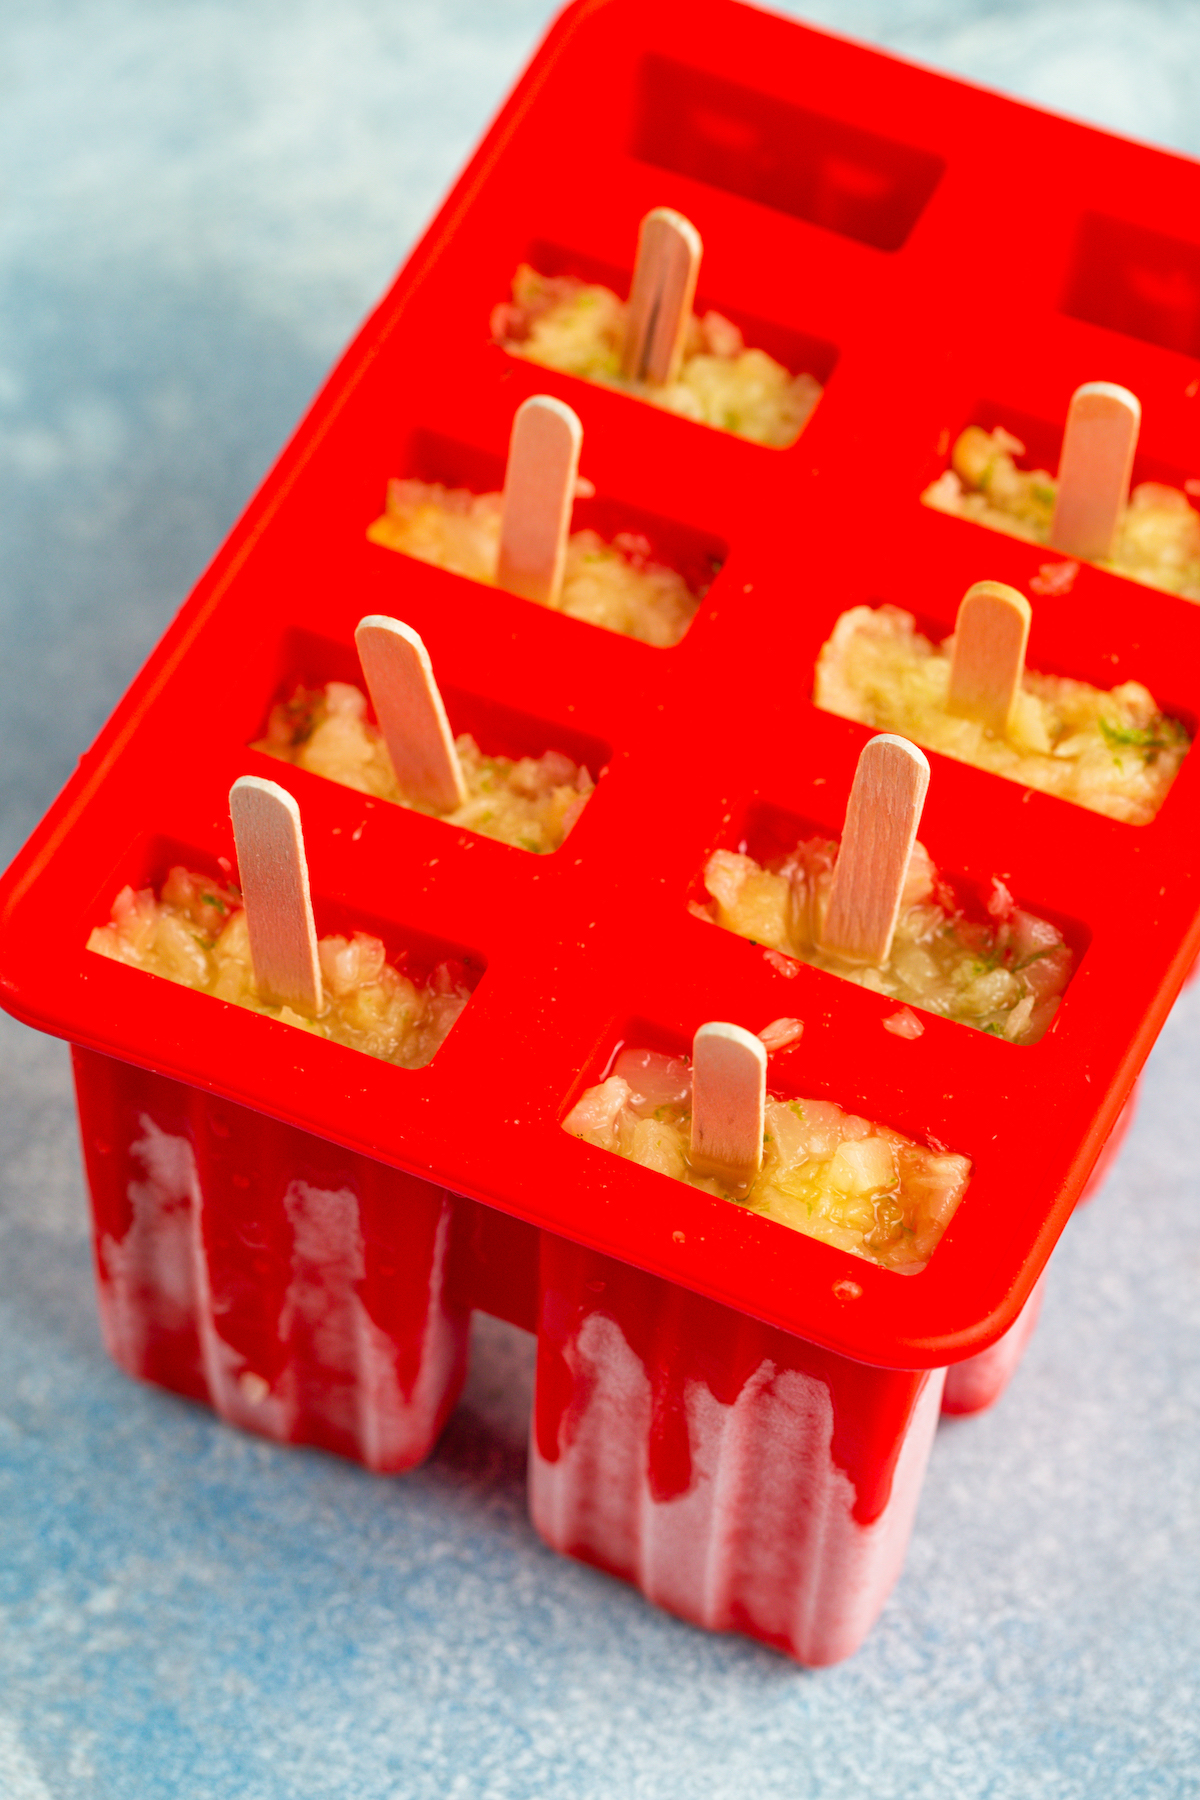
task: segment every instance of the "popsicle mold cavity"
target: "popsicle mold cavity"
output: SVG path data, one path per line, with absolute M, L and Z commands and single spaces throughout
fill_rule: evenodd
M 641 159 L 885 251 L 900 249 L 936 186 L 945 167 L 940 158 L 895 139 L 883 137 L 709 72 L 657 55 L 646 56 L 640 70 L 640 99 L 633 153 Z
M 1049 545 L 1058 483 L 1045 469 L 1023 470 L 1015 462 L 1026 453 L 1022 441 L 999 425 L 991 433 L 974 424 L 962 431 L 953 448 L 950 467 L 922 493 L 923 502 L 935 509 L 1041 545 Z M 1200 517 L 1184 491 L 1159 482 L 1146 481 L 1134 487 L 1119 523 L 1112 558 L 1098 564 L 1117 574 L 1200 603 Z
M 820 653 L 815 672 L 814 701 L 821 708 L 885 731 L 896 732 L 950 757 L 1127 823 L 1147 825 L 1159 810 L 1187 752 L 1190 740 L 1184 726 L 1160 711 L 1151 692 L 1133 680 L 1106 692 L 1072 679 L 1025 670 L 1007 736 L 994 736 L 978 721 L 954 715 L 947 708 L 953 638 L 936 645 L 917 631 L 914 616 L 897 608 L 859 606 L 843 614 Z
M 486 756 L 469 733 L 456 738 L 456 748 L 469 795 L 465 804 L 448 813 L 433 813 L 449 823 L 533 852 L 546 853 L 558 848 L 579 816 L 595 785 L 587 769 L 556 749 L 537 757 Z M 331 681 L 321 689 L 297 688 L 290 698 L 272 708 L 266 736 L 252 747 L 351 788 L 428 814 L 433 808 L 402 793 L 381 731 L 367 716 L 367 697 L 353 684 Z
M 903 1564 L 940 1403 L 943 1375 L 868 1368 L 592 1252 L 557 1240 L 544 1242 L 534 1432 L 530 1458 L 530 1511 L 535 1526 L 550 1546 L 631 1581 L 653 1602 L 709 1629 L 743 1631 L 815 1667 L 836 1662 L 853 1653 L 871 1627 Z
M 429 1455 L 465 1376 L 469 1311 L 453 1292 L 454 1202 L 438 1187 L 167 1078 L 76 1047 L 74 1057 L 81 1133 L 92 1201 L 101 1320 L 108 1351 L 123 1370 L 212 1405 L 226 1421 L 276 1440 L 317 1445 L 383 1472 L 406 1470 Z
M 564 1121 L 564 1130 L 600 1147 L 894 1271 L 915 1275 L 926 1265 L 966 1189 L 972 1166 L 964 1156 L 919 1145 L 900 1133 L 857 1116 L 828 1100 L 767 1098 L 762 1167 L 744 1200 L 734 1200 L 717 1181 L 697 1175 L 690 1167 L 691 1073 L 688 1062 L 649 1049 L 623 1048 L 608 1079 L 585 1090 Z
M 1132 221 L 1088 211 L 1081 218 L 1062 308 L 1066 313 L 1095 325 L 1129 335 L 1189 357 L 1200 356 L 1200 247 Z
M 855 964 L 822 944 L 821 934 L 838 847 L 835 841 L 816 838 L 800 842 L 792 852 L 763 868 L 749 855 L 719 849 L 710 857 L 703 874 L 709 901 L 692 910 L 741 936 L 890 997 L 1021 1045 L 1037 1042 L 1051 1024 L 1072 971 L 1074 955 L 1055 925 L 1015 905 L 1004 884 L 994 881 L 986 922 L 966 919 L 920 842 L 914 846 L 890 954 L 883 966 Z
M 422 1068 L 431 1061 L 471 996 L 462 964 L 439 963 L 426 983 L 419 984 L 388 961 L 384 943 L 361 930 L 348 937 L 329 935 L 318 940 L 325 1009 L 315 1020 L 305 1019 L 288 1007 L 264 1003 L 255 986 L 245 911 L 238 890 L 178 866 L 171 869 L 158 897 L 151 888 L 123 887 L 114 902 L 111 923 L 92 930 L 87 949 L 409 1069 Z
M 609 543 L 593 530 L 580 530 L 569 537 L 562 591 L 554 610 L 659 647 L 669 647 L 683 638 L 704 593 L 692 591 L 678 572 L 655 559 L 650 542 L 639 533 L 620 533 Z M 370 541 L 488 585 L 497 585 L 502 499 L 500 492 L 477 494 L 415 479 L 393 479 L 388 485 L 386 511 L 367 528 Z
M 690 318 L 679 377 L 663 386 L 624 380 L 620 370 L 627 307 L 610 288 L 566 275 L 549 277 L 522 263 L 513 278 L 512 299 L 495 307 L 490 324 L 494 338 L 511 354 L 569 375 L 615 387 L 681 416 L 774 448 L 786 447 L 797 439 L 821 395 L 821 383 L 809 372 L 792 374 L 763 350 L 746 346 L 739 326 L 714 311 Z

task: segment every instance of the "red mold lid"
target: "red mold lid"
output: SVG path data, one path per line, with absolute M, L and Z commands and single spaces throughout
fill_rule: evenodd
M 686 902 L 713 847 L 736 847 L 764 814 L 836 836 L 864 729 L 812 707 L 812 669 L 819 647 L 849 605 L 898 603 L 943 635 L 967 586 L 985 576 L 1028 589 L 1046 552 L 923 508 L 919 498 L 964 423 L 1034 419 L 1053 439 L 1077 383 L 1104 377 L 1140 394 L 1147 467 L 1191 472 L 1200 368 L 1200 189 L 1197 165 L 1087 129 L 728 0 L 583 0 L 556 23 L 421 244 L 339 364 L 250 506 L 0 889 L 0 999 L 28 1023 L 257 1108 L 614 1255 L 860 1360 L 900 1367 L 938 1365 L 978 1351 L 1009 1326 L 1045 1264 L 1200 943 L 1200 776 L 1191 754 L 1152 825 L 1128 827 L 937 756 L 921 836 L 943 872 L 976 893 L 1000 874 L 1021 903 L 1061 924 L 1079 959 L 1054 1027 L 1038 1046 L 1016 1047 L 933 1017 L 915 1042 L 882 1029 L 893 1002 L 806 967 L 788 976 L 757 947 L 690 916 Z M 560 1121 L 623 1040 L 682 1050 L 705 1018 L 759 1028 L 782 1014 L 805 1020 L 804 1039 L 771 1065 L 777 1092 L 820 1096 L 973 1159 L 972 1185 L 925 1272 L 901 1277 L 568 1137 Z M 85 951 L 123 883 L 159 882 L 176 860 L 213 873 L 233 851 L 226 796 L 233 778 L 257 770 L 290 788 L 303 814 L 319 931 L 367 921 L 395 948 L 447 948 L 482 973 L 466 1011 L 428 1069 L 406 1072 Z M 657 521 L 676 558 L 725 558 L 688 634 L 673 650 L 651 649 L 367 543 L 389 477 L 500 466 L 515 405 L 540 390 L 570 401 L 585 425 L 582 466 L 607 516 Z M 639 217 L 658 204 L 693 218 L 706 244 L 699 296 L 779 358 L 827 383 L 813 419 L 790 449 L 769 450 L 510 356 L 489 340 L 488 320 L 520 261 L 628 282 Z M 455 726 L 500 751 L 564 748 L 607 771 L 564 847 L 540 859 L 268 760 L 249 747 L 289 684 L 345 675 L 357 620 L 376 611 L 404 618 L 426 639 Z M 1108 685 L 1135 678 L 1194 730 L 1200 710 L 1200 607 L 1085 566 L 1068 593 L 1036 601 L 1029 666 Z M 1005 181 L 980 183 L 979 144 Z

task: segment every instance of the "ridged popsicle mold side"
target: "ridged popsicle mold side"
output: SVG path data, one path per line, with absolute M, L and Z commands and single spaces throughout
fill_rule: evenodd
M 470 1316 L 450 1279 L 455 1243 L 455 1201 L 445 1190 L 177 1082 L 77 1048 L 75 1069 L 82 1138 L 92 1197 L 101 1322 L 109 1352 L 124 1371 L 209 1403 L 226 1421 L 282 1442 L 311 1444 L 352 1458 L 379 1472 L 401 1472 L 427 1457 L 462 1387 Z
M 411 1469 L 431 1453 L 465 1379 L 470 1311 L 477 1306 L 538 1330 L 538 1356 L 528 1495 L 533 1524 L 550 1546 L 633 1582 L 650 1601 L 708 1629 L 741 1631 L 816 1667 L 851 1655 L 869 1630 L 902 1568 L 939 1410 L 968 1414 L 993 1404 L 1010 1381 L 1036 1325 L 1044 1281 L 1008 1333 L 980 1355 L 933 1373 L 880 1369 L 855 1362 L 653 1276 L 205 1092 L 91 1051 L 74 1050 L 81 1135 L 91 1193 L 101 1322 L 109 1352 L 125 1372 L 211 1405 L 225 1421 L 281 1442 L 315 1445 L 387 1474 Z
M 552 1547 L 632 1581 L 650 1600 L 705 1628 L 743 1631 L 815 1667 L 850 1656 L 867 1634 L 902 1568 L 939 1409 L 944 1374 L 870 1369 L 581 1247 L 543 1238 L 535 1420 L 530 1457 L 530 1507 L 535 1528 Z

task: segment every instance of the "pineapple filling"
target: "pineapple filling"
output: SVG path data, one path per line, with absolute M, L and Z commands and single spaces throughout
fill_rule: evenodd
M 833 973 L 890 998 L 1020 1044 L 1035 1044 L 1049 1027 L 1071 973 L 1073 954 L 1054 925 L 1016 906 L 1004 885 L 994 878 L 988 922 L 971 922 L 962 915 L 921 844 L 914 845 L 890 957 L 882 968 L 853 963 L 822 946 L 820 938 L 837 852 L 836 842 L 816 838 L 801 842 L 791 854 L 763 868 L 748 855 L 719 850 L 709 858 L 704 877 L 710 903 L 692 909 L 719 925 L 768 948 Z
M 1018 470 L 1014 459 L 1024 454 L 1024 445 L 1001 426 L 989 434 L 975 425 L 964 430 L 953 447 L 950 466 L 921 496 L 932 508 L 1047 546 L 1057 490 L 1057 479 L 1044 470 Z M 1111 558 L 1099 564 L 1112 572 L 1200 602 L 1200 518 L 1184 491 L 1148 481 L 1134 488 L 1120 524 Z
M 740 328 L 713 311 L 689 319 L 680 374 L 672 384 L 659 386 L 625 380 L 620 373 L 627 306 L 608 288 L 569 277 L 550 278 L 522 264 L 513 279 L 513 301 L 500 303 L 492 312 L 492 336 L 510 353 L 570 375 L 615 387 L 681 416 L 771 447 L 787 447 L 798 437 L 822 393 L 821 384 L 808 372 L 794 375 L 760 349 L 745 347 Z
M 657 647 L 671 647 L 683 637 L 704 595 L 692 592 L 678 571 L 654 560 L 650 543 L 642 534 L 620 533 L 609 544 L 592 530 L 573 532 L 568 541 L 563 585 L 555 610 Z M 501 493 L 478 494 L 414 480 L 394 479 L 389 482 L 385 513 L 371 524 L 366 535 L 371 541 L 487 585 L 497 586 L 502 500 Z
M 324 937 L 318 943 L 325 1009 L 315 1021 L 261 999 L 255 986 L 245 911 L 238 891 L 178 866 L 170 871 L 157 900 L 152 889 L 123 888 L 114 902 L 111 922 L 91 932 L 86 948 L 409 1069 L 425 1067 L 432 1059 L 471 996 L 461 965 L 445 962 L 435 968 L 427 983 L 419 984 L 387 961 L 384 943 L 365 933 Z
M 978 722 L 947 711 L 953 637 L 936 646 L 917 631 L 911 614 L 887 605 L 876 610 L 862 605 L 844 613 L 818 656 L 813 697 L 818 707 L 884 731 L 897 733 L 953 758 L 1122 821 L 1147 825 L 1157 813 L 1188 749 L 1189 736 L 1181 724 L 1161 714 L 1151 693 L 1138 682 L 1126 682 L 1107 692 L 1074 680 L 1025 670 L 1008 734 L 996 737 Z
M 696 1175 L 689 1166 L 691 1076 L 689 1063 L 648 1050 L 622 1049 L 609 1079 L 586 1090 L 564 1122 L 564 1129 L 584 1140 L 882 1266 L 911 1275 L 924 1268 L 966 1189 L 972 1166 L 964 1156 L 923 1147 L 899 1133 L 845 1111 L 831 1101 L 766 1099 L 762 1168 L 744 1200 L 735 1200 L 714 1180 Z
M 366 696 L 353 685 L 330 681 L 324 689 L 297 688 L 291 699 L 272 708 L 266 737 L 251 747 L 357 790 L 441 818 L 447 822 L 533 852 L 546 853 L 559 847 L 579 816 L 595 785 L 586 767 L 551 749 L 538 758 L 511 759 L 484 755 L 469 733 L 457 737 L 456 747 L 469 796 L 464 805 L 442 814 L 401 792 L 382 732 L 368 720 Z

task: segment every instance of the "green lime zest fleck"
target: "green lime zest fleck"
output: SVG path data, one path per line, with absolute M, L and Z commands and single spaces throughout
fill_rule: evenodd
M 1182 729 L 1178 724 L 1159 715 L 1149 726 L 1142 728 L 1122 726 L 1102 716 L 1098 720 L 1101 732 L 1110 749 L 1130 748 L 1141 752 L 1146 763 L 1151 764 L 1161 752 L 1177 747 L 1184 737 Z

